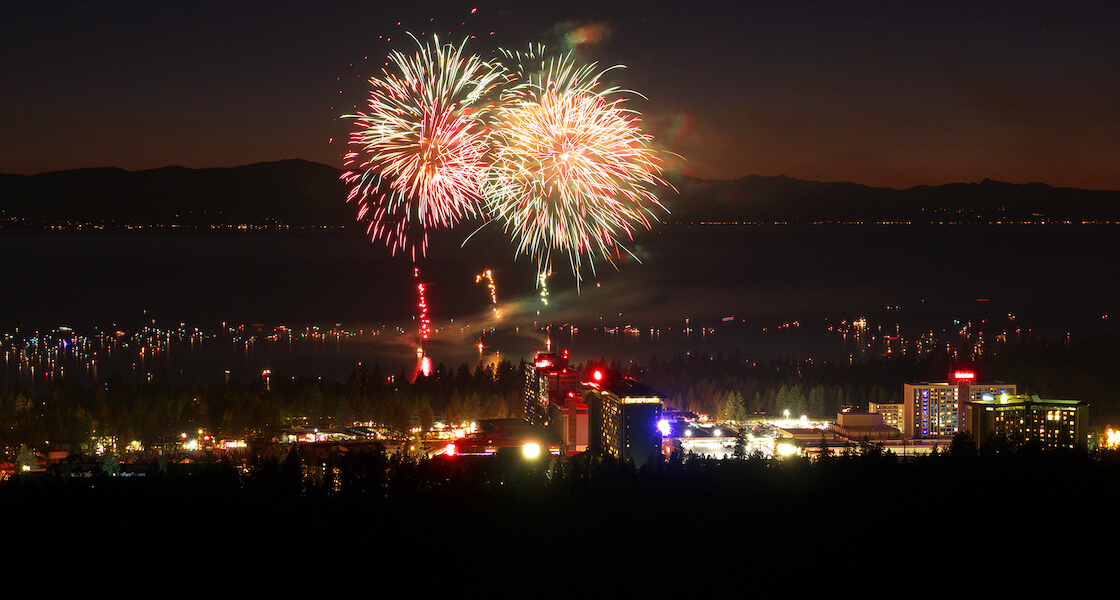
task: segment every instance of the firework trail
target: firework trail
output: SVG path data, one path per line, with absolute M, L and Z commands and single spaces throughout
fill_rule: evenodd
M 487 280 L 488 289 L 491 299 L 493 312 L 496 319 L 501 319 L 501 314 L 497 306 L 496 285 L 491 269 L 487 269 L 482 273 L 476 276 L 476 283 L 481 283 L 483 279 Z
M 411 377 L 413 382 L 419 374 L 430 375 L 432 370 L 432 361 L 426 354 L 423 347 L 424 342 L 428 340 L 431 332 L 426 299 L 426 285 L 420 279 L 420 269 L 414 266 L 414 276 L 417 280 L 419 333 L 419 338 L 416 351 L 417 357 L 417 365 Z
M 390 55 L 390 67 L 383 69 L 381 77 L 372 78 L 368 111 L 344 116 L 355 120 L 355 128 L 350 137 L 351 151 L 345 154 L 343 180 L 351 187 L 348 200 L 358 202 L 358 220 L 369 218 L 367 233 L 373 240 L 383 240 L 395 256 L 397 251 L 409 252 L 415 262 L 417 249 L 426 254 L 428 228 L 454 225 L 481 212 L 479 185 L 487 169 L 484 118 L 492 107 L 484 103 L 488 94 L 507 78 L 501 67 L 474 56 L 464 56 L 463 45 L 440 44 L 437 37 L 428 45 L 413 37 L 420 49 L 411 57 L 394 50 Z
M 594 273 L 594 260 L 598 255 L 608 260 L 621 246 L 619 239 L 624 235 L 629 239 L 638 224 L 648 229 L 655 209 L 664 210 L 654 192 L 661 179 L 661 164 L 650 138 L 640 130 L 638 113 L 624 107 L 619 88 L 603 88 L 600 80 L 605 71 L 598 71 L 595 64 L 578 67 L 570 54 L 544 60 L 542 46 L 525 53 L 504 53 L 515 65 L 510 69 L 521 83 L 508 86 L 492 115 L 488 141 L 491 150 L 490 167 L 481 185 L 488 211 L 514 240 L 519 254 L 528 254 L 536 260 L 539 273 L 549 273 L 552 251 L 566 254 L 578 283 L 585 255 Z
M 422 351 L 423 342 L 429 339 L 430 333 L 430 320 L 428 314 L 428 306 L 426 300 L 426 285 L 421 281 L 419 281 L 420 275 L 419 268 L 414 268 L 414 276 L 417 280 L 418 301 L 419 337 L 420 350 Z

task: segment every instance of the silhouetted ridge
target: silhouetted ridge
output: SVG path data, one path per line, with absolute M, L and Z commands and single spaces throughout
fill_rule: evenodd
M 30 226 L 81 223 L 109 226 L 146 225 L 174 225 L 200 227 L 243 224 L 261 226 L 282 224 L 302 227 L 343 226 L 353 223 L 353 206 L 346 204 L 346 188 L 339 178 L 340 170 L 326 165 L 295 159 L 227 168 L 192 169 L 178 166 L 131 172 L 115 168 L 84 169 L 47 173 L 31 176 L 0 175 L 0 208 L 8 225 L 26 224 Z
M 295 159 L 226 168 L 193 169 L 175 166 L 132 172 L 117 168 L 78 169 L 28 176 L 0 174 L 0 224 L 6 227 L 72 226 L 78 224 L 112 227 L 143 225 L 198 227 L 247 225 L 251 226 L 336 227 L 353 225 L 356 207 L 346 203 L 347 190 L 336 167 Z M 820 182 L 801 180 L 783 175 L 768 177 L 753 175 L 734 180 L 699 179 L 677 174 L 666 174 L 666 180 L 676 191 L 666 186 L 658 195 L 671 214 L 657 216 L 669 222 L 819 223 L 925 223 L 1120 222 L 1120 192 L 1055 188 L 1042 184 L 1013 184 L 986 179 L 980 182 L 915 187 L 905 190 L 872 187 L 846 182 Z
M 672 174 L 665 178 L 680 192 L 678 196 L 668 189 L 661 198 L 672 214 L 665 220 L 683 222 L 820 223 L 916 223 L 1070 222 L 1075 223 L 1099 221 L 1120 222 L 1120 192 L 1056 188 L 1041 183 L 1015 184 L 986 179 L 979 183 L 962 183 L 933 186 L 924 185 L 904 190 L 877 188 L 846 182 L 819 182 L 800 180 L 786 176 L 764 177 L 754 175 L 731 181 L 707 180 Z

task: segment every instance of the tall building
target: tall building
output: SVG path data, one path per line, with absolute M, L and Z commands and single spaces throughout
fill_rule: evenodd
M 1034 395 L 1001 394 L 997 396 L 990 395 L 967 403 L 969 431 L 980 445 L 984 443 L 994 434 L 1003 435 L 1012 440 L 1037 444 L 1044 448 L 1055 449 L 1070 449 L 1084 447 L 1086 440 L 1086 419 L 1087 405 L 1078 400 L 1046 400 Z
M 584 386 L 584 400 L 589 410 L 589 450 L 601 454 L 610 454 L 623 461 L 631 461 L 637 466 L 643 465 L 653 455 L 662 451 L 662 432 L 657 428 L 661 417 L 663 404 L 660 395 L 637 381 L 603 369 L 594 369 Z
M 525 418 L 532 425 L 549 431 L 562 442 L 566 453 L 582 452 L 588 446 L 588 409 L 582 398 L 582 374 L 569 368 L 567 351 L 559 354 L 538 353 L 533 362 L 526 367 Z
M 905 435 L 912 439 L 950 439 L 959 432 L 967 430 L 967 415 L 964 408 L 969 401 L 982 400 L 985 396 L 996 397 L 1002 394 L 1016 394 L 1015 384 L 973 384 L 976 375 L 971 371 L 956 370 L 951 374 L 949 383 L 935 383 L 904 384 L 901 423 L 899 427 Z

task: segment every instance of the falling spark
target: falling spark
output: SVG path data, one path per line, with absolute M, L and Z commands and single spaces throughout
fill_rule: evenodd
M 500 311 L 497 305 L 496 284 L 491 270 L 487 269 L 482 273 L 476 276 L 476 283 L 481 283 L 484 279 L 487 280 L 487 284 L 491 300 L 493 313 L 496 319 L 500 319 L 501 317 Z

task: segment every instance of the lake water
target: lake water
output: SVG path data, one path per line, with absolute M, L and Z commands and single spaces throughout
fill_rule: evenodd
M 499 357 L 518 361 L 547 344 L 571 349 L 575 362 L 601 357 L 646 361 L 652 355 L 739 350 L 751 360 L 785 357 L 841 361 L 914 342 L 929 331 L 941 342 L 967 326 L 969 335 L 1077 335 L 1116 331 L 1120 307 L 1120 229 L 1111 227 L 948 226 L 934 227 L 880 226 L 659 226 L 628 246 L 641 260 L 617 260 L 617 269 L 600 260 L 577 287 L 565 264 L 555 264 L 546 306 L 541 301 L 531 261 L 515 259 L 500 232 L 484 232 L 460 248 L 461 231 L 435 238 L 417 280 L 411 260 L 390 254 L 354 231 L 313 234 L 2 232 L 0 243 L 5 269 L 0 286 L 0 331 L 9 335 L 9 351 L 31 332 L 68 326 L 81 333 L 121 329 L 227 331 L 224 337 L 171 351 L 172 362 L 136 365 L 135 357 L 101 363 L 101 371 L 124 368 L 137 379 L 153 368 L 212 381 L 229 370 L 236 376 L 267 368 L 286 373 L 344 378 L 357 363 L 381 363 L 387 374 L 415 365 L 417 281 L 425 282 L 434 335 L 425 347 L 434 362 L 452 365 Z M 486 285 L 475 280 L 487 268 L 494 273 L 501 319 L 495 319 Z M 287 338 L 268 339 L 278 325 L 289 327 Z M 863 316 L 866 327 L 851 325 Z

